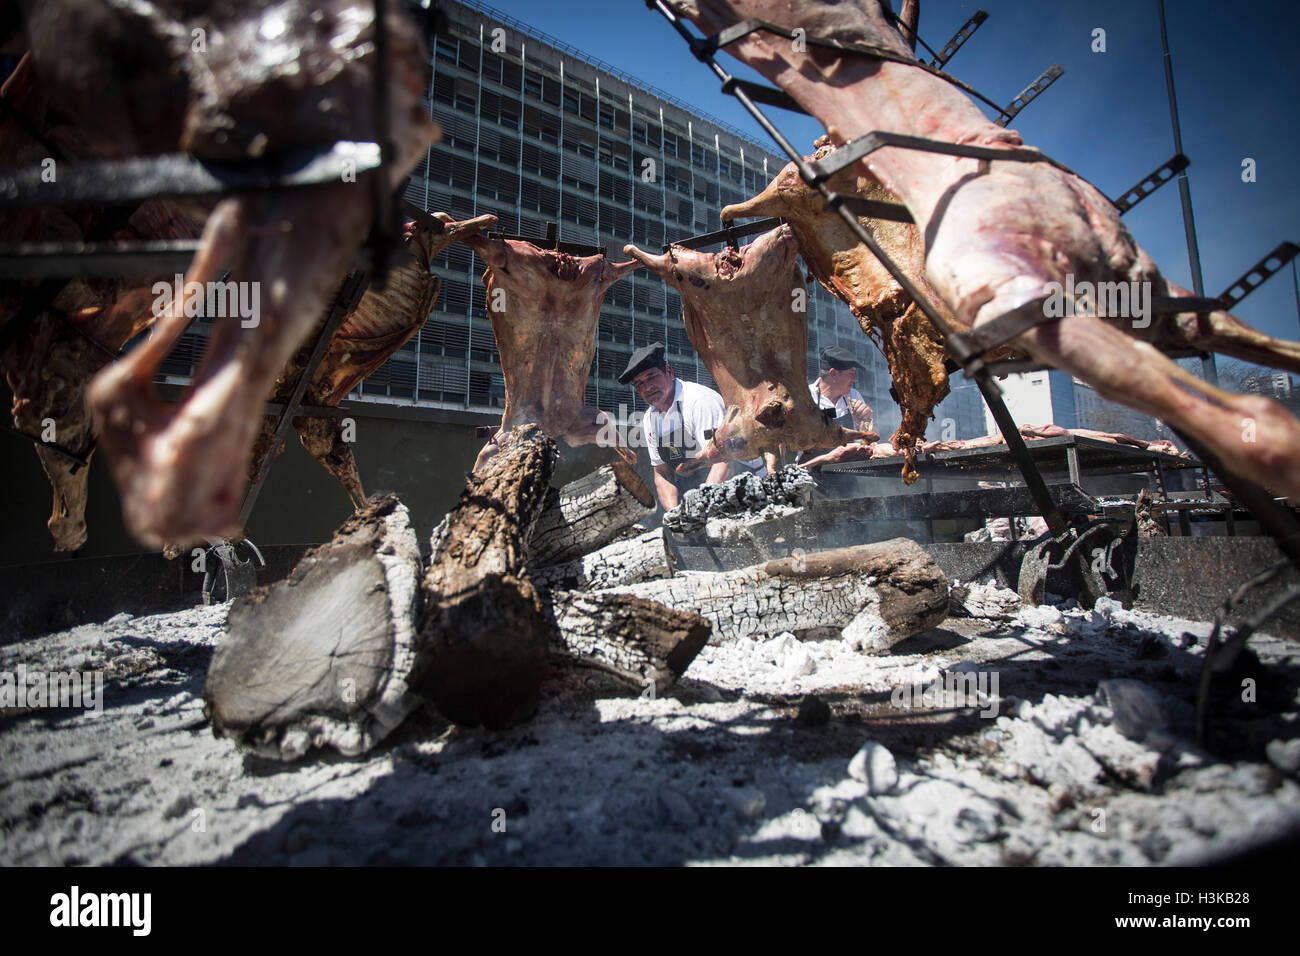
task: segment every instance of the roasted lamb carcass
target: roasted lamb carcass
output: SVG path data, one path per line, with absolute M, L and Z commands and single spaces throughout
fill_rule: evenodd
M 572 448 L 587 444 L 611 444 L 628 463 L 635 463 L 635 455 L 620 436 L 607 443 L 600 436 L 617 434 L 618 429 L 605 413 L 585 404 L 585 385 L 595 353 L 596 330 L 604 295 L 614 283 L 642 266 L 640 262 L 611 263 L 603 254 L 578 258 L 557 251 L 541 249 L 528 242 L 475 235 L 466 240 L 488 267 L 484 274 L 487 310 L 494 332 L 504 376 L 506 398 L 501 427 L 475 461 L 476 470 L 498 451 L 512 427 L 535 422 L 550 436 L 564 439 Z
M 852 440 L 875 439 L 877 433 L 853 431 L 829 423 L 810 397 L 806 379 L 807 313 L 796 306 L 804 283 L 797 262 L 798 250 L 789 227 L 782 225 L 740 250 L 729 248 L 717 253 L 698 252 L 675 246 L 663 255 L 650 255 L 631 245 L 623 249 L 670 284 L 681 295 L 687 336 L 717 384 L 727 408 L 726 417 L 696 462 L 696 467 L 719 459 L 746 460 L 766 456 L 771 470 L 782 448 L 794 451 L 840 445 Z
M 904 452 L 903 481 L 909 484 L 917 479 L 913 457 L 935 407 L 949 393 L 947 355 L 942 336 L 872 253 L 856 237 L 838 214 L 825 208 L 823 196 L 804 182 L 792 162 L 758 195 L 742 203 L 726 206 L 720 215 L 724 221 L 757 216 L 775 216 L 787 220 L 806 263 L 820 283 L 848 305 L 864 331 L 880 347 L 888 363 L 902 417 L 890 443 Z M 860 222 L 903 270 L 951 318 L 925 278 L 924 240 L 914 224 L 862 217 Z M 896 203 L 898 198 L 879 184 L 846 170 L 830 180 L 832 189 L 874 201 Z M 834 148 L 823 136 L 810 160 L 823 159 Z
M 365 0 L 196 4 L 175 0 L 143 4 L 106 4 L 77 0 L 45 0 L 25 5 L 26 36 L 34 65 L 52 99 L 96 145 L 96 156 L 120 156 L 185 150 L 204 160 L 227 161 L 272 158 L 293 150 L 377 138 L 373 5 Z M 123 500 L 125 521 L 136 538 L 154 546 L 238 533 L 237 515 L 249 454 L 262 418 L 261 407 L 279 372 L 312 327 L 368 231 L 375 193 L 367 177 L 341 176 L 339 183 L 222 198 L 207 218 L 201 247 L 184 279 L 202 289 L 229 268 L 229 280 L 259 292 L 260 311 L 254 324 L 238 318 L 217 318 L 193 387 L 177 407 L 159 402 L 151 386 L 157 368 L 188 324 L 189 292 L 161 311 L 150 337 L 127 356 L 100 372 L 87 392 L 93 420 Z M 397 187 L 437 134 L 420 102 L 427 79 L 427 57 L 414 27 L 405 15 L 390 11 L 387 18 L 389 189 Z
M 1189 295 L 1164 277 L 1123 226 L 1114 205 L 1091 185 L 1052 162 L 989 161 L 887 146 L 856 164 L 857 173 L 881 183 L 904 201 L 928 244 L 926 276 L 963 328 L 976 327 L 1010 311 L 1042 299 L 1068 282 L 1144 282 L 1152 297 Z M 1202 324 L 1195 314 L 1100 318 L 1082 314 L 1037 326 L 1013 340 L 1031 355 L 1093 385 L 1101 395 L 1146 412 L 1201 440 L 1229 469 L 1287 495 L 1300 495 L 1300 423 L 1274 400 L 1225 392 L 1205 383 L 1161 354 L 1154 345 L 1203 347 L 1290 370 L 1300 370 L 1300 346 L 1262 336 L 1226 312 L 1214 312 Z M 824 125 L 834 143 L 844 143 L 876 130 L 997 149 L 1022 147 L 1020 135 L 991 123 L 958 88 L 920 68 L 879 0 L 791 5 L 774 0 L 667 0 L 671 6 L 709 34 L 753 17 L 808 34 L 884 49 L 904 62 L 798 44 L 769 33 L 754 33 L 726 48 L 781 87 Z
M 384 290 L 368 288 L 354 311 L 347 315 L 333 335 L 304 395 L 303 404 L 329 407 L 339 405 L 348 393 L 392 356 L 425 324 L 439 290 L 439 280 L 430 272 L 430 264 L 448 245 L 496 224 L 496 216 L 486 215 L 458 222 L 445 213 L 437 213 L 441 228 L 436 230 L 420 219 L 406 223 L 404 230 L 404 252 L 391 267 Z M 292 423 L 305 449 L 343 485 L 356 509 L 363 505 L 365 496 L 351 446 L 345 439 L 339 418 L 295 417 Z M 286 365 L 278 380 L 270 401 L 283 403 L 288 400 L 317 335 L 312 335 Z M 249 466 L 249 479 L 254 479 L 268 453 L 278 454 L 281 448 L 271 449 L 277 417 L 265 416 Z

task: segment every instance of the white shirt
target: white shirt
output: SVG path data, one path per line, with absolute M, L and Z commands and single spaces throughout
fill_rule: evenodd
M 810 383 L 810 394 L 820 409 L 834 409 L 836 419 L 847 415 L 851 415 L 846 398 L 858 401 L 864 401 L 862 396 L 856 388 L 851 387 L 846 396 L 842 396 L 833 403 L 822 394 L 819 388 L 820 378 Z
M 672 405 L 666 413 L 651 406 L 643 416 L 643 434 L 652 467 L 663 463 L 658 447 L 661 440 L 684 449 L 689 458 L 697 457 L 709 442 L 703 433 L 716 429 L 725 418 L 725 407 L 722 397 L 717 391 L 700 384 L 677 379 Z

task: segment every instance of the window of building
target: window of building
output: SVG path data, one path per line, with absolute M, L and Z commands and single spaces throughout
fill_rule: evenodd
M 458 65 L 463 69 L 477 73 L 480 59 L 480 47 L 476 44 L 463 39 L 460 43 Z

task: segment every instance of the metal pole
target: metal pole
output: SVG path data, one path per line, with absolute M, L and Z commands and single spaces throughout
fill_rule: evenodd
M 1201 266 L 1187 174 L 1184 169 L 1177 175 L 1194 293 L 1198 298 L 1204 296 Z M 1158 0 L 1158 7 L 1164 66 L 1175 149 L 1176 154 L 1183 154 L 1180 125 L 1176 101 L 1172 64 L 1167 35 L 1164 0 Z M 1218 379 L 1214 356 L 1210 354 L 1202 358 L 1202 376 L 1212 384 L 1218 384 Z
M 1294 258 L 1291 262 L 1293 274 L 1293 288 L 1297 310 L 1297 319 L 1300 320 L 1300 277 L 1297 273 L 1297 266 L 1296 261 Z

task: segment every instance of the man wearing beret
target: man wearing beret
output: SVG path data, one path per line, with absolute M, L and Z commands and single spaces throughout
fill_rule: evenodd
M 873 412 L 855 387 L 857 369 L 862 365 L 849 350 L 839 347 L 826 347 L 820 353 L 820 377 L 809 384 L 811 396 L 829 419 L 847 429 L 871 431 L 873 422 Z M 805 462 L 831 449 L 815 449 L 802 452 L 797 460 Z
M 656 341 L 634 352 L 625 370 L 618 378 L 620 384 L 631 384 L 649 408 L 643 417 L 644 439 L 653 469 L 656 494 L 665 512 L 677 506 L 680 494 L 700 484 L 717 484 L 730 475 L 730 463 L 724 460 L 711 466 L 703 478 L 679 475 L 677 469 L 700 454 L 725 416 L 725 406 L 721 394 L 707 386 L 677 379 L 665 358 L 665 345 Z

